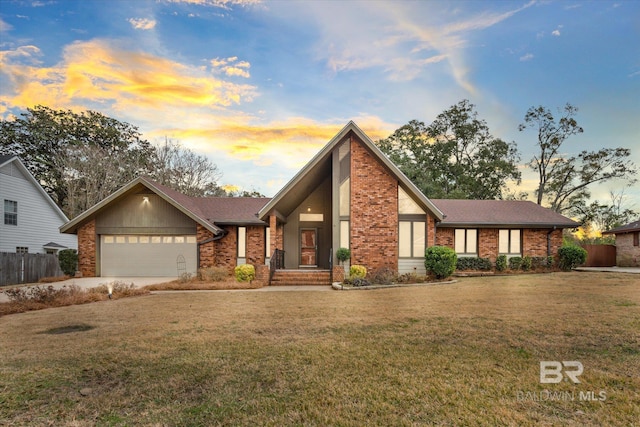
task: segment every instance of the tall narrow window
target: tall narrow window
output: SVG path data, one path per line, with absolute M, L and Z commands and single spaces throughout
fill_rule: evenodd
M 410 258 L 408 257 L 419 258 L 424 257 L 425 249 L 425 222 L 421 221 L 400 221 L 399 224 L 398 238 L 399 244 L 399 257 Z
M 270 237 L 271 239 L 270 232 L 270 227 L 266 227 L 265 230 L 265 257 L 268 258 L 271 256 L 270 249 Z
M 347 220 L 341 220 L 340 223 L 340 247 L 342 247 L 348 249 L 350 248 L 349 229 L 349 221 Z
M 246 256 L 246 227 L 238 227 L 237 239 L 238 255 L 239 258 L 245 258 Z
M 521 254 L 521 229 L 503 229 L 499 231 L 499 254 Z
M 477 255 L 477 229 L 455 229 L 455 252 L 459 254 L 466 255 Z
M 16 225 L 17 227 L 18 221 L 18 202 L 16 201 L 8 200 L 4 199 L 4 225 Z
M 633 234 L 633 246 L 640 246 L 640 232 L 636 232 L 634 233 Z

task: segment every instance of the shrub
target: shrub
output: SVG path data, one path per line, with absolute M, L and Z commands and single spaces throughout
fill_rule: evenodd
M 357 287 L 370 286 L 371 282 L 368 280 L 364 278 L 360 277 L 356 277 L 356 278 L 350 280 L 349 282 L 352 286 Z
M 365 278 L 367 274 L 367 268 L 361 265 L 352 265 L 351 267 L 350 265 L 349 275 L 351 279 L 360 278 Z
M 391 269 L 387 267 L 383 267 L 375 270 L 369 273 L 368 278 L 369 281 L 374 284 L 387 285 L 391 285 L 397 278 L 396 272 Z
M 576 267 L 581 264 L 585 263 L 587 256 L 587 252 L 585 249 L 575 245 L 568 245 L 560 248 L 558 252 L 559 265 L 562 270 L 568 271 Z
M 244 264 L 234 268 L 235 276 L 237 281 L 242 282 L 252 281 L 255 277 L 255 267 L 250 264 Z
M 58 261 L 61 269 L 65 275 L 70 276 L 74 276 L 77 269 L 78 259 L 77 250 L 73 249 L 63 249 L 58 254 Z
M 532 259 L 530 256 L 526 256 L 522 258 L 521 269 L 525 271 L 527 271 L 531 269 L 532 265 Z
M 440 279 L 448 277 L 456 270 L 457 256 L 454 250 L 448 247 L 440 246 L 433 246 L 426 249 L 425 254 L 425 266 L 427 271 L 433 274 L 436 278 Z
M 502 271 L 506 270 L 507 266 L 507 256 L 505 255 L 499 255 L 496 260 L 496 265 L 495 263 L 496 270 L 501 272 Z
M 518 270 L 521 268 L 522 264 L 522 257 L 516 256 L 509 258 L 508 263 L 510 271 L 511 270 Z
M 208 267 L 206 268 L 200 268 L 198 271 L 198 276 L 199 280 L 207 282 L 217 282 L 225 280 L 229 277 L 229 271 L 224 267 Z
M 459 257 L 457 260 L 456 269 L 461 271 L 468 270 L 491 270 L 491 263 L 488 258 L 472 257 Z
M 339 262 L 344 262 L 350 259 L 350 250 L 346 248 L 342 247 L 337 250 L 336 255 L 337 258 Z

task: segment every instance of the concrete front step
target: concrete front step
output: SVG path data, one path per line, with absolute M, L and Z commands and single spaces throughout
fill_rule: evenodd
M 330 272 L 327 270 L 277 270 L 274 274 L 271 281 L 271 286 L 311 285 L 330 285 Z

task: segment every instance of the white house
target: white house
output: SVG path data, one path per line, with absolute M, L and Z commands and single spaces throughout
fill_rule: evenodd
M 59 228 L 69 220 L 20 160 L 15 156 L 0 155 L 0 200 L 2 211 L 2 216 L 0 220 L 0 252 L 37 253 L 56 253 L 64 248 L 77 249 L 77 235 L 61 234 Z

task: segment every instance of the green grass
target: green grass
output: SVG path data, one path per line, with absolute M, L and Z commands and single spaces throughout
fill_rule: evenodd
M 355 292 L 227 292 L 151 295 L 0 317 L 0 425 L 183 425 L 192 426 L 227 425 L 350 425 L 635 425 L 640 417 L 640 335 L 640 284 L 636 276 L 569 273 L 463 279 L 455 284 Z M 579 360 L 585 367 L 581 383 L 539 384 L 540 360 Z M 518 398 L 519 394 L 544 392 L 575 393 L 575 401 L 536 401 Z M 605 401 L 579 401 L 579 391 L 606 392 Z M 67 333 L 51 335 L 45 332 L 58 330 Z

